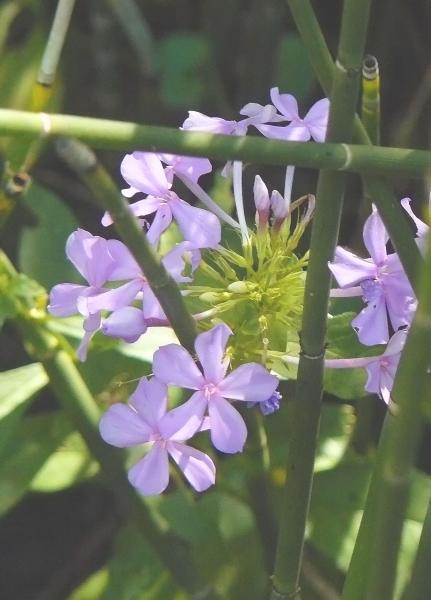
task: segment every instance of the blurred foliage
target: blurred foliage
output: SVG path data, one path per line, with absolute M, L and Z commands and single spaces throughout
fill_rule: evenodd
M 58 77 L 48 110 L 174 126 L 181 124 L 189 109 L 234 119 L 243 103 L 269 101 L 269 87 L 275 85 L 298 96 L 301 111 L 322 95 L 285 5 L 281 0 L 202 0 L 136 0 L 141 20 L 134 21 L 133 33 L 112 9 L 113 2 L 77 2 Z M 0 358 L 11 369 L 0 374 L 0 514 L 0 540 L 14 540 L 0 562 L 0 588 L 7 599 L 82 600 L 183 600 L 184 594 L 177 589 L 154 555 L 131 528 L 115 522 L 111 497 L 99 489 L 97 468 L 79 434 L 73 431 L 46 388 L 47 378 L 39 364 L 30 364 L 19 348 L 14 331 L 6 324 L 0 332 Z M 268 522 L 278 513 L 289 434 L 289 398 L 295 384 L 288 383 L 280 413 L 265 419 L 271 465 L 264 477 L 252 451 L 226 460 L 219 456 L 218 488 L 196 499 L 177 477 L 164 497 L 149 501 L 150 508 L 164 526 L 191 544 L 201 569 L 227 599 L 262 599 L 268 577 L 263 554 L 273 552 L 269 540 L 262 540 L 252 490 L 270 483 Z M 350 440 L 360 399 L 352 406 L 345 403 L 363 395 L 364 371 L 334 370 L 327 372 L 312 510 L 308 528 L 307 567 L 304 571 L 304 600 L 323 598 L 316 589 L 316 575 L 337 594 L 352 551 L 373 458 L 354 454 Z M 89 195 L 57 159 L 52 147 L 47 147 L 32 172 L 34 183 L 22 197 L 0 198 L 0 245 L 8 251 L 23 274 L 11 283 L 0 280 L 0 324 L 17 314 L 16 302 L 41 309 L 46 299 L 44 289 L 61 281 L 75 282 L 75 273 L 64 257 L 65 239 L 78 225 L 95 233 L 105 232 Z M 382 86 L 383 144 L 428 148 L 431 138 L 431 116 L 428 109 L 431 93 L 430 30 L 431 4 L 425 0 L 394 3 L 384 0 L 374 4 L 367 50 L 379 58 Z M 56 5 L 56 1 L 6 0 L 0 6 L 0 106 L 32 110 L 34 104 L 33 84 Z M 96 336 L 88 361 L 79 367 L 101 407 L 126 399 L 139 377 L 149 372 L 153 349 L 174 339 L 168 329 L 156 329 L 131 346 Z M 398 590 L 408 574 L 431 489 L 431 480 L 425 472 L 417 472 L 404 536 Z M 334 357 L 365 352 L 346 325 L 351 315 L 338 315 L 329 321 L 328 355 Z M 363 251 L 356 211 L 361 192 L 357 179 L 351 178 L 341 240 Z M 332 51 L 336 48 L 341 2 L 314 3 Z M 19 171 L 32 139 L 8 140 L 0 147 L 7 156 L 6 181 Z M 72 353 L 81 336 L 80 319 L 49 320 L 48 326 L 63 336 Z M 228 211 L 233 204 L 224 179 L 216 177 L 205 182 Z M 297 173 L 294 191 L 296 197 L 315 190 L 315 175 L 305 170 Z M 401 195 L 408 190 L 418 204 L 425 196 L 422 185 L 400 180 L 395 183 Z M 121 186 L 119 174 L 120 153 L 100 152 L 100 157 Z M 281 186 L 280 174 L 271 167 L 259 170 L 271 189 Z M 150 70 L 135 41 L 146 30 L 145 45 L 155 62 Z M 423 445 L 421 467 L 431 472 L 429 431 Z M 31 523 L 41 524 L 30 544 L 27 511 Z M 208 450 L 206 440 L 199 438 L 196 445 Z M 18 553 L 20 570 L 13 568 Z M 246 198 L 251 218 L 251 200 Z

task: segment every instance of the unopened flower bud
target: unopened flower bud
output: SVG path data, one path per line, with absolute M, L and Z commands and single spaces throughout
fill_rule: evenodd
M 256 175 L 254 183 L 253 191 L 254 195 L 254 200 L 257 211 L 256 216 L 256 223 L 259 229 L 261 230 L 266 227 L 268 221 L 269 215 L 270 204 L 269 193 L 267 187 L 260 176 Z
M 231 296 L 232 295 L 226 292 L 203 292 L 199 297 L 200 300 L 206 303 L 211 304 L 215 304 L 228 300 Z
M 235 294 L 243 294 L 247 293 L 252 290 L 255 286 L 249 282 L 243 281 L 237 281 L 228 285 L 227 289 L 231 292 Z
M 271 195 L 271 208 L 274 216 L 277 221 L 284 221 L 288 215 L 288 208 L 286 205 L 285 199 L 283 197 L 277 190 L 274 190 Z

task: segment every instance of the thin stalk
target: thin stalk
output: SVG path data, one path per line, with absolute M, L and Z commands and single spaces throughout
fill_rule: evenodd
M 240 224 L 222 209 L 207 193 L 199 184 L 185 175 L 178 173 L 177 176 L 192 193 L 211 211 L 223 221 L 236 229 L 240 229 Z
M 135 52 L 136 56 L 141 64 L 144 75 L 148 77 L 154 76 L 156 72 L 155 55 L 155 44 L 153 35 L 149 26 L 142 12 L 134 0 L 104 0 L 111 9 L 123 30 Z
M 387 413 L 377 454 L 364 513 L 346 581 L 343 598 L 347 600 L 392 600 L 401 536 L 415 459 L 420 438 L 425 394 L 429 377 L 427 373 L 430 364 L 431 330 L 430 321 L 431 307 L 431 246 L 430 244 L 419 282 L 419 305 L 403 351 L 395 379 L 392 397 L 396 410 Z
M 43 86 L 50 87 L 54 82 L 61 53 L 69 26 L 75 2 L 75 0 L 59 0 L 47 43 L 42 59 L 39 71 L 37 77 L 37 82 Z
M 399 202 L 386 182 L 382 180 L 370 179 L 369 174 L 378 174 L 368 169 L 361 169 L 361 173 L 365 179 L 365 185 L 378 209 L 409 279 L 414 288 L 417 268 L 422 262 L 418 249 L 414 242 L 411 231 Z M 289 7 L 306 49 L 317 78 L 326 94 L 330 93 L 335 70 L 335 66 L 312 7 L 310 0 L 287 0 Z M 372 143 L 359 117 L 356 114 L 353 135 L 354 142 L 364 145 L 361 150 L 371 154 L 379 148 L 364 147 Z M 410 177 L 402 167 L 399 173 Z M 429 174 L 430 168 L 426 167 L 424 172 Z
M 59 403 L 82 436 L 90 451 L 100 465 L 103 479 L 114 496 L 119 509 L 123 516 L 128 518 L 142 534 L 143 538 L 153 549 L 178 583 L 190 592 L 208 600 L 218 598 L 211 589 L 205 586 L 193 564 L 184 543 L 173 536 L 161 531 L 145 505 L 143 498 L 139 496 L 129 484 L 123 462 L 121 452 L 104 443 L 99 434 L 98 425 L 100 414 L 97 404 L 70 356 L 63 348 L 57 336 L 46 329 L 44 323 L 30 318 L 21 310 L 17 321 L 26 349 L 33 359 L 41 362 L 49 378 L 52 389 Z M 13 279 L 18 274 L 4 253 L 0 252 L 0 269 Z
M 427 598 L 431 598 L 431 579 L 430 575 L 431 553 L 431 504 L 430 502 L 424 522 L 417 552 L 410 580 L 408 585 L 403 595 L 402 600 L 423 600 Z
M 61 54 L 69 27 L 75 3 L 75 0 L 59 0 L 57 6 L 54 18 L 43 54 L 37 76 L 32 88 L 31 111 L 38 112 L 44 110 L 48 104 L 52 95 L 53 87 Z M 46 136 L 49 131 L 49 123 L 46 118 L 42 118 L 44 126 L 40 134 L 39 138 L 30 143 L 24 157 L 19 172 L 28 173 L 36 162 L 40 155 L 46 142 Z
M 301 334 L 301 349 L 295 398 L 292 404 L 292 423 L 287 462 L 287 473 L 273 580 L 272 600 L 300 598 L 299 584 L 306 523 L 310 501 L 315 455 L 319 426 L 323 379 L 326 326 L 331 278 L 327 263 L 332 259 L 337 241 L 342 209 L 345 185 L 345 174 L 321 170 L 317 188 L 316 211 L 313 220 L 308 268 L 305 289 L 303 318 Z M 368 24 L 370 0 L 345 0 L 337 61 L 333 81 L 327 139 L 336 142 L 349 141 L 352 134 L 355 111 L 359 89 L 359 77 Z
M 160 259 L 152 249 L 137 220 L 130 211 L 127 203 L 118 191 L 110 176 L 98 162 L 92 151 L 87 147 L 75 140 L 63 139 L 57 146 L 62 157 L 68 164 L 83 180 L 92 192 L 100 205 L 110 213 L 118 233 L 133 255 L 144 274 L 161 305 L 180 342 L 190 353 L 194 356 L 194 342 L 196 335 L 196 323 L 186 308 L 181 294 L 176 284 L 167 272 Z
M 291 165 L 300 167 L 329 169 L 339 171 L 391 176 L 395 174 L 413 178 L 423 179 L 430 171 L 431 151 L 423 150 L 367 146 L 368 137 L 361 139 L 359 144 L 300 142 L 266 139 L 251 135 L 246 137 L 218 135 L 200 132 L 184 131 L 173 128 L 146 125 L 130 122 L 57 114 L 36 114 L 32 112 L 0 109 L 0 136 L 14 136 L 18 138 L 30 135 L 36 136 L 45 133 L 51 137 L 70 136 L 89 144 L 92 148 L 128 151 L 133 148 L 149 151 L 203 157 L 223 161 L 234 160 L 272 165 Z

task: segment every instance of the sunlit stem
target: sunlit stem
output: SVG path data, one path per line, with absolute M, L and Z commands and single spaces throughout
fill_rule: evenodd
M 249 245 L 250 240 L 247 226 L 245 216 L 243 199 L 242 176 L 242 162 L 238 161 L 234 161 L 233 166 L 233 182 L 234 198 L 240 227 L 243 246 Z
M 286 211 L 289 211 L 291 201 L 293 181 L 295 171 L 295 167 L 290 165 L 286 168 L 284 188 L 284 196 Z
M 380 144 L 380 87 L 379 68 L 377 59 L 371 55 L 367 55 L 364 60 L 362 70 L 362 98 L 361 115 L 362 121 L 373 144 Z
M 210 210 L 223 221 L 235 228 L 240 228 L 240 224 L 222 209 L 205 191 L 198 183 L 192 180 L 185 175 L 177 174 L 177 176 L 196 197 Z
M 73 9 L 76 0 L 59 0 L 53 23 L 41 63 L 37 78 L 37 82 L 44 86 L 51 86 L 54 81 L 61 53 L 69 26 Z
M 61 53 L 69 27 L 73 10 L 75 4 L 75 0 L 59 0 L 54 18 L 49 35 L 41 61 L 38 73 L 32 91 L 31 110 L 37 112 L 45 110 L 51 98 L 52 92 L 52 88 L 56 75 Z M 24 173 L 29 172 L 39 157 L 42 151 L 46 141 L 46 137 L 50 132 L 50 120 L 41 115 L 43 128 L 38 139 L 34 140 L 29 146 L 20 169 Z

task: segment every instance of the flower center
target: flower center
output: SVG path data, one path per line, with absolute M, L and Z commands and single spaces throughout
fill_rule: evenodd
M 154 442 L 163 447 L 165 447 L 166 443 L 166 442 L 158 431 L 156 431 L 151 434 L 150 439 L 149 441 Z
M 206 399 L 208 400 L 210 399 L 212 395 L 216 394 L 218 390 L 216 385 L 212 383 L 209 383 L 204 386 L 203 391 Z
M 360 283 L 363 293 L 363 297 L 366 302 L 373 302 L 379 299 L 382 293 L 382 287 L 381 282 L 377 279 L 366 279 Z

